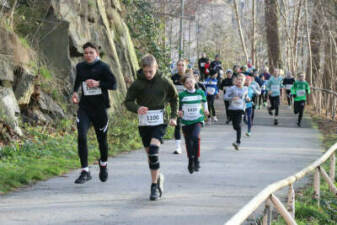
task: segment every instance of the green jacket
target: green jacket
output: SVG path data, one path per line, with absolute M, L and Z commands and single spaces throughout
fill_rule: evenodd
M 159 72 L 156 73 L 152 80 L 147 80 L 144 75 L 142 70 L 139 70 L 137 74 L 137 78 L 132 84 L 128 90 L 125 101 L 125 105 L 128 110 L 132 112 L 137 113 L 139 107 L 143 106 L 147 107 L 151 110 L 165 109 L 165 106 L 169 103 L 171 107 L 170 119 L 177 118 L 178 106 L 178 94 L 176 89 L 174 85 L 171 80 L 165 77 Z
M 291 93 L 294 97 L 294 101 L 306 101 L 306 98 L 307 94 L 310 94 L 310 88 L 309 84 L 305 81 L 302 81 L 296 80 L 291 89 Z

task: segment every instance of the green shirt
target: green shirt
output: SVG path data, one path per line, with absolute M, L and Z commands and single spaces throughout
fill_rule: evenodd
M 296 80 L 291 89 L 291 94 L 297 96 L 294 99 L 294 101 L 306 101 L 306 95 L 309 94 L 310 94 L 310 88 L 309 84 L 305 81 L 302 81 Z
M 204 112 L 202 108 L 202 103 L 207 102 L 205 94 L 202 90 L 198 89 L 195 92 L 191 93 L 186 90 L 180 93 L 179 96 L 179 109 L 183 111 L 182 124 L 185 125 L 189 125 L 204 121 Z

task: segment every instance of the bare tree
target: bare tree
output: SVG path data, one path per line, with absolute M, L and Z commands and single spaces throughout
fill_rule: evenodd
M 277 0 L 265 0 L 265 17 L 266 33 L 268 48 L 268 55 L 269 63 L 271 70 L 272 71 L 275 67 L 280 68 L 282 63 L 281 64 L 280 48 L 279 33 L 278 28 L 279 30 L 278 17 L 278 11 Z
M 248 55 L 245 42 L 243 35 L 241 24 L 240 17 L 239 19 L 238 7 L 236 1 L 237 0 L 233 0 L 233 4 L 236 17 L 238 25 L 238 29 L 241 41 L 242 47 L 244 53 L 246 58 L 246 62 L 248 62 Z

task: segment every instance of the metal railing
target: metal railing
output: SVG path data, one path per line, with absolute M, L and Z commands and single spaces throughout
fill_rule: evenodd
M 295 218 L 295 192 L 293 186 L 294 183 L 307 175 L 314 170 L 314 193 L 313 198 L 316 199 L 319 205 L 320 199 L 320 174 L 329 185 L 330 189 L 337 197 L 337 189 L 334 184 L 335 174 L 336 158 L 335 153 L 337 149 L 337 142 L 334 145 L 330 147 L 326 153 L 314 162 L 304 169 L 297 173 L 291 176 L 279 181 L 272 184 L 268 186 L 257 195 L 247 204 L 229 220 L 224 225 L 239 225 L 243 223 L 261 204 L 265 203 L 265 206 L 263 218 L 263 225 L 270 225 L 272 218 L 271 207 L 274 206 L 284 219 L 288 225 L 297 225 Z M 287 186 L 289 187 L 288 195 L 287 208 L 282 204 L 280 200 L 276 197 L 274 193 Z M 330 157 L 330 169 L 329 176 L 321 165 L 329 159 Z
M 335 92 L 331 90 L 320 88 L 315 87 L 311 87 L 312 91 L 312 104 L 315 111 L 321 115 L 325 115 L 325 117 L 326 117 L 333 120 L 337 119 L 336 117 L 337 103 L 337 92 Z

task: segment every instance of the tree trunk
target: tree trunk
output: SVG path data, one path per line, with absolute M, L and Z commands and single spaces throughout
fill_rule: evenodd
M 320 26 L 321 22 L 321 18 L 320 7 L 319 1 L 312 1 L 314 2 L 312 15 L 312 21 L 310 39 L 310 44 L 312 56 L 312 68 L 307 68 L 307 74 L 311 73 L 308 71 L 312 70 L 312 80 L 308 80 L 308 82 L 313 84 L 313 86 L 320 86 L 319 82 L 320 74 L 320 47 L 322 36 L 322 32 Z
M 251 55 L 252 65 L 255 65 L 255 50 L 256 52 L 255 47 L 255 22 L 256 24 L 255 17 L 255 0 L 252 0 L 252 44 Z
M 238 29 L 241 41 L 243 51 L 245 55 L 246 61 L 247 64 L 248 62 L 248 55 L 246 47 L 245 42 L 242 31 L 240 17 L 239 19 L 238 7 L 236 1 L 237 0 L 235 0 L 233 1 L 234 7 L 234 9 L 238 25 Z
M 282 64 L 281 61 L 280 43 L 279 38 L 279 34 L 278 27 L 279 29 L 278 20 L 278 13 L 277 0 L 265 0 L 265 17 L 266 33 L 268 48 L 268 52 L 269 66 L 272 73 L 274 68 L 280 68 Z
M 300 17 L 302 5 L 302 0 L 300 0 L 297 7 L 296 18 L 294 22 L 295 22 L 294 28 L 293 53 L 293 72 L 297 71 L 297 66 L 298 62 L 297 61 L 298 57 L 298 53 L 297 51 L 298 47 L 297 41 L 298 43 L 298 36 L 300 20 Z
M 308 9 L 308 0 L 305 0 L 305 5 L 306 23 L 306 31 L 307 35 L 308 49 L 309 54 L 308 56 L 307 69 L 307 73 L 306 80 L 310 83 L 308 84 L 312 85 L 312 58 L 311 43 L 309 29 L 309 21 L 308 14 L 309 16 Z

